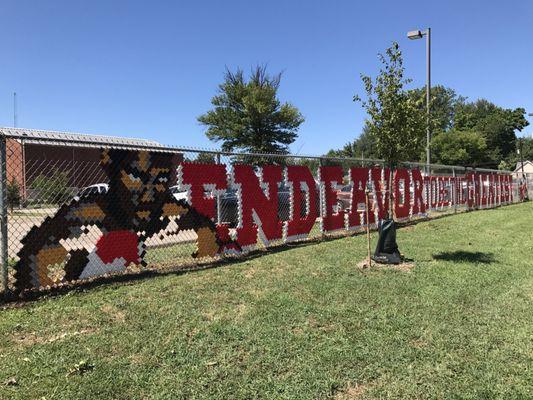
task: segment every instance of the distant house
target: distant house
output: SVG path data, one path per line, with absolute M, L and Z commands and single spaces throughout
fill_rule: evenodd
M 529 176 L 533 177 L 533 162 L 525 159 L 523 167 L 523 172 L 528 176 Z M 518 162 L 514 171 L 513 172 L 513 176 L 516 178 L 521 178 L 522 176 L 522 163 Z
M 67 174 L 69 186 L 74 190 L 78 188 L 101 182 L 106 178 L 100 166 L 101 147 L 107 145 L 139 147 L 162 147 L 160 143 L 154 141 L 107 136 L 18 128 L 0 128 L 0 135 L 7 135 L 6 146 L 7 159 L 6 168 L 8 183 L 15 179 L 19 185 L 22 197 L 27 198 L 32 186 L 32 182 L 40 175 L 52 175 L 59 171 Z

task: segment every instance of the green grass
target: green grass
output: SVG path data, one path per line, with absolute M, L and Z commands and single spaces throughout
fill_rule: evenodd
M 104 285 L 0 311 L 0 399 L 75 399 L 282 398 L 405 398 L 533 399 L 533 202 L 491 210 L 460 214 L 403 228 L 398 233 L 400 249 L 417 264 L 411 272 L 383 269 L 362 272 L 354 266 L 365 256 L 365 236 L 358 236 L 293 247 L 211 269 L 183 274 L 171 274 L 119 284 Z M 12 377 L 17 384 L 7 384 Z

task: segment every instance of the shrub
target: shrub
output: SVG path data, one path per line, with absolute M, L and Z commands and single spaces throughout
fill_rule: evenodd
M 21 201 L 20 188 L 19 184 L 18 183 L 14 177 L 13 177 L 11 181 L 7 185 L 7 203 L 12 213 L 15 206 L 19 206 Z
M 69 171 L 59 171 L 58 169 L 54 169 L 46 174 L 41 174 L 34 179 L 30 186 L 36 193 L 36 198 L 39 203 L 55 204 L 59 204 L 67 200 L 70 195 L 71 197 L 71 192 L 69 188 Z

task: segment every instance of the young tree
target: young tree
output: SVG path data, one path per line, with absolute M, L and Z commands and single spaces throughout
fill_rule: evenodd
M 389 217 L 392 217 L 392 176 L 393 170 L 402 161 L 418 160 L 421 150 L 424 146 L 426 123 L 425 113 L 416 100 L 404 88 L 411 80 L 404 78 L 404 71 L 402 54 L 397 43 L 393 43 L 391 47 L 385 50 L 385 54 L 379 54 L 379 59 L 382 65 L 379 73 L 375 80 L 368 76 L 361 75 L 366 94 L 366 100 L 362 100 L 358 95 L 354 96 L 354 101 L 359 101 L 368 114 L 366 122 L 366 128 L 373 140 L 375 151 L 379 158 L 384 159 L 391 172 L 389 183 L 389 193 L 391 201 L 389 203 Z
M 226 70 L 223 83 L 219 87 L 219 93 L 210 100 L 215 108 L 198 117 L 198 121 L 207 127 L 206 134 L 209 139 L 218 142 L 222 142 L 222 149 L 228 151 L 239 149 L 251 152 L 288 154 L 288 146 L 296 140 L 299 126 L 304 122 L 304 118 L 297 108 L 289 103 L 282 103 L 277 96 L 281 80 L 281 73 L 274 76 L 267 75 L 266 66 L 259 66 L 252 70 L 250 77 L 246 80 L 243 73 L 239 68 L 236 72 Z

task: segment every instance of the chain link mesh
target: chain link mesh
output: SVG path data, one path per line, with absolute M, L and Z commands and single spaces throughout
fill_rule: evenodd
M 186 268 L 217 259 L 242 254 L 243 247 L 239 240 L 239 230 L 245 230 L 243 222 L 247 198 L 253 196 L 236 176 L 249 170 L 239 170 L 238 165 L 249 165 L 259 183 L 268 202 L 272 190 L 265 172 L 259 173 L 261 165 L 275 165 L 271 172 L 281 171 L 282 179 L 277 179 L 277 212 L 268 218 L 281 221 L 283 236 L 271 241 L 267 229 L 277 229 L 276 225 L 262 226 L 249 247 L 259 249 L 293 240 L 317 239 L 327 235 L 347 235 L 365 229 L 364 186 L 352 187 L 356 168 L 367 168 L 375 179 L 369 179 L 370 203 L 375 205 L 389 196 L 388 173 L 380 160 L 314 157 L 267 154 L 249 154 L 173 148 L 155 145 L 121 144 L 99 140 L 84 141 L 34 136 L 29 139 L 14 133 L 3 136 L 4 150 L 2 181 L 3 207 L 7 213 L 1 225 L 8 228 L 1 239 L 7 251 L 2 256 L 2 266 L 7 267 L 7 287 L 9 291 L 34 290 L 108 275 L 135 273 L 142 271 Z M 409 211 L 397 219 L 405 220 L 452 213 L 469 209 L 494 207 L 523 198 L 525 184 L 519 179 L 506 180 L 510 175 L 491 170 L 473 170 L 460 167 L 432 165 L 428 174 L 424 164 L 404 163 L 405 175 L 394 182 L 393 190 L 400 204 L 406 204 Z M 191 169 L 208 174 L 223 170 L 226 188 L 222 189 L 214 184 L 204 185 L 199 202 L 193 201 L 192 183 L 197 177 L 188 175 L 183 165 L 204 165 L 203 169 Z M 311 206 L 316 214 L 308 234 L 290 237 L 289 221 L 311 215 Z M 313 180 L 294 186 L 287 173 L 292 166 L 308 167 Z M 329 202 L 324 180 L 326 172 L 335 174 L 334 201 Z M 427 210 L 413 210 L 418 191 L 419 189 Z M 261 210 L 252 210 L 250 216 L 256 225 L 261 225 Z M 336 222 L 329 216 L 342 214 L 342 229 L 331 228 Z M 214 213 L 201 208 L 210 201 L 214 204 Z M 419 172 L 424 184 L 417 189 L 415 177 Z M 294 205 L 295 191 L 299 191 L 300 206 Z M 374 222 L 384 215 L 376 211 Z M 528 188 L 533 188 L 533 173 Z M 210 168 L 219 164 L 223 169 Z

